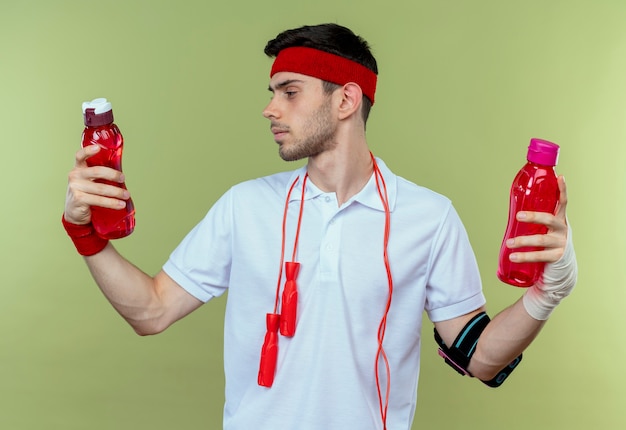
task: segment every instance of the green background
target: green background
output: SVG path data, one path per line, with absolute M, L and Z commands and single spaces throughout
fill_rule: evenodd
M 499 283 L 495 277 L 497 256 L 507 216 L 508 187 L 523 162 L 530 137 L 550 139 L 562 145 L 558 171 L 566 176 L 569 188 L 568 215 L 574 230 L 580 273 L 577 289 L 556 312 L 540 337 L 528 350 L 523 364 L 503 387 L 495 391 L 451 371 L 437 356 L 429 325 L 425 326 L 422 370 L 415 429 L 626 429 L 625 317 L 626 101 L 626 4 L 623 0 L 555 1 L 337 1 L 109 1 L 105 2 L 1 0 L 0 9 L 0 134 L 3 184 L 0 309 L 0 429 L 219 429 L 223 399 L 222 344 L 223 299 L 214 301 L 157 337 L 138 338 L 106 303 L 60 225 L 67 178 L 82 132 L 81 102 L 97 97 L 109 97 L 126 142 L 124 168 L 137 210 L 137 231 L 116 245 L 120 251 L 143 270 L 154 274 L 184 235 L 229 186 L 242 180 L 296 167 L 281 161 L 261 112 L 268 100 L 268 72 L 271 62 L 262 52 L 265 42 L 285 28 L 332 21 L 349 26 L 370 41 L 380 66 L 377 100 L 367 127 L 371 149 L 400 175 L 449 196 L 465 222 L 480 265 L 491 315 L 515 300 L 523 291 Z

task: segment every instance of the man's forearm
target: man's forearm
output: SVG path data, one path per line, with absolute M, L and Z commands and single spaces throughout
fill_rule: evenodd
M 470 372 L 481 379 L 486 379 L 479 375 L 495 373 L 502 369 L 523 352 L 538 334 L 552 312 L 561 301 L 570 294 L 576 283 L 577 275 L 577 265 L 572 240 L 572 229 L 568 226 L 568 232 L 563 254 L 560 259 L 553 263 L 547 264 L 541 280 L 533 286 L 527 289 L 522 298 L 496 316 L 488 325 L 479 340 L 476 351 L 470 363 Z
M 163 312 L 155 285 L 155 280 L 122 257 L 115 249 L 110 242 L 101 252 L 91 256 L 84 257 L 91 274 L 104 295 L 118 312 L 133 328 L 138 334 L 152 334 L 160 331 L 156 323 Z
M 469 371 L 475 376 L 482 380 L 490 380 L 524 351 L 537 336 L 546 322 L 534 319 L 527 312 L 520 297 L 518 301 L 495 316 L 485 329 L 478 342 L 476 350 L 470 362 Z

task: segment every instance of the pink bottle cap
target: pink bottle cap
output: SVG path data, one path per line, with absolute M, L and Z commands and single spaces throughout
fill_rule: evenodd
M 533 163 L 550 166 L 556 166 L 557 164 L 559 152 L 559 145 L 542 139 L 532 138 L 529 145 L 527 155 L 527 160 Z

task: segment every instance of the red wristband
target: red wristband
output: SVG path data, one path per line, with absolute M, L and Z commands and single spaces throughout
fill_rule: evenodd
M 67 222 L 63 214 L 62 219 L 62 223 L 67 233 L 73 242 L 79 254 L 86 256 L 95 255 L 104 249 L 108 243 L 108 240 L 101 237 L 97 234 L 92 224 L 79 225 Z

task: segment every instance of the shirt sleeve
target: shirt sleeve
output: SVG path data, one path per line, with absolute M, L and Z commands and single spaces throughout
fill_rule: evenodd
M 204 218 L 187 235 L 172 253 L 162 269 L 175 281 L 188 292 L 199 300 L 206 302 L 215 297 L 222 295 L 228 287 L 232 260 L 232 205 L 231 192 L 227 192 L 217 201 Z
M 434 240 L 429 264 L 430 270 L 427 288 L 426 311 L 431 321 L 437 322 L 454 318 L 475 310 L 484 305 L 486 301 L 482 291 L 482 286 L 478 266 L 465 229 L 457 213 L 451 204 L 444 216 L 437 235 Z

